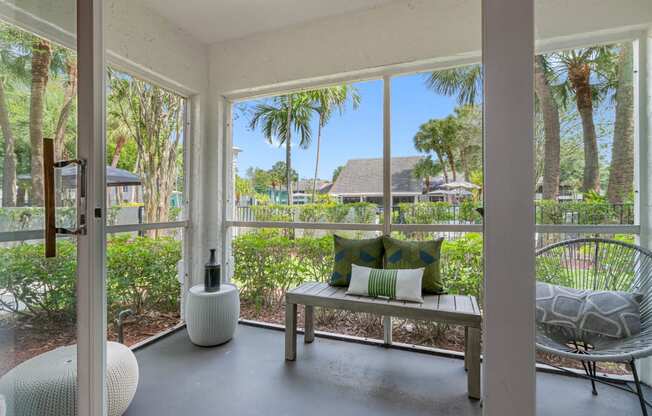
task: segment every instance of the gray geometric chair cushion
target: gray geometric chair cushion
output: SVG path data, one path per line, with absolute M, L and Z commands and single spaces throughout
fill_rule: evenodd
M 616 291 L 596 291 L 575 289 L 541 282 L 537 282 L 536 289 L 536 320 L 539 327 L 550 333 L 554 334 L 556 338 L 564 337 L 569 341 L 590 341 L 594 335 L 606 336 L 615 339 L 628 338 L 641 332 L 641 323 L 640 304 L 643 298 L 641 294 Z

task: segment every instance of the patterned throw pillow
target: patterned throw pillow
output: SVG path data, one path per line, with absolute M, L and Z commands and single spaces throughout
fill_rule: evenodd
M 382 237 L 361 240 L 344 238 L 334 234 L 334 267 L 329 284 L 336 286 L 348 286 L 351 278 L 352 264 L 374 268 L 382 268 L 382 262 L 384 249 Z
M 348 289 L 347 294 L 387 298 L 422 303 L 421 290 L 424 269 L 402 269 L 398 270 L 378 269 L 369 268 L 353 264 L 351 281 Z
M 640 303 L 643 299 L 641 294 L 613 291 L 599 291 L 583 290 L 537 282 L 536 289 L 536 322 L 546 330 L 552 330 L 562 334 L 570 340 L 585 341 L 586 335 L 597 334 L 617 339 L 629 337 L 640 332 L 641 328 L 640 315 Z
M 433 294 L 440 294 L 444 292 L 443 284 L 440 271 L 440 255 L 443 238 L 426 241 L 407 241 L 399 240 L 386 236 L 383 240 L 385 251 L 385 269 L 410 269 L 425 268 L 422 280 L 422 289 L 424 293 Z

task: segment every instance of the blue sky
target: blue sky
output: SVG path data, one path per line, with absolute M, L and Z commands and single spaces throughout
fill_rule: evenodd
M 361 95 L 361 103 L 357 111 L 349 107 L 343 115 L 335 114 L 323 132 L 319 172 L 319 178 L 330 179 L 335 168 L 346 163 L 348 159 L 382 157 L 382 95 L 383 85 L 381 79 L 354 84 Z M 432 118 L 442 118 L 452 114 L 457 104 L 455 98 L 438 95 L 427 88 L 424 81 L 424 74 L 414 74 L 392 78 L 392 156 L 411 156 L 420 154 L 414 149 L 412 140 L 420 125 Z M 234 145 L 243 149 L 238 158 L 238 174 L 245 177 L 248 167 L 259 167 L 268 170 L 276 161 L 285 161 L 285 148 L 268 144 L 260 131 L 251 131 L 248 126 L 249 115 L 241 110 L 253 107 L 259 101 L 250 101 L 242 104 L 239 112 L 235 110 L 233 136 Z M 316 154 L 317 119 L 315 115 L 313 123 L 313 143 L 308 149 L 302 149 L 295 145 L 293 151 L 293 167 L 301 178 L 313 178 Z M 599 139 L 601 155 L 604 163 L 608 163 L 611 155 L 611 142 L 612 138 L 610 125 L 613 121 L 613 102 L 609 98 L 595 110 L 596 125 L 603 125 L 608 128 Z M 581 128 L 577 119 L 575 134 L 581 134 Z
M 347 159 L 382 157 L 382 105 L 383 85 L 381 79 L 353 84 L 358 88 L 362 102 L 356 111 L 349 107 L 343 115 L 335 114 L 322 133 L 322 142 L 319 173 L 319 178 L 330 179 L 335 168 L 346 163 Z M 423 75 L 418 74 L 392 78 L 392 156 L 408 156 L 418 154 L 412 145 L 412 139 L 420 125 L 431 118 L 440 118 L 451 114 L 456 104 L 454 98 L 439 96 L 426 88 Z M 248 126 L 249 116 L 237 111 L 234 118 L 233 139 L 234 145 L 243 149 L 238 158 L 238 173 L 244 176 L 248 167 L 259 167 L 268 170 L 276 161 L 285 160 L 285 148 L 268 144 L 260 131 L 251 131 Z M 301 149 L 295 146 L 293 153 L 293 166 L 301 178 L 312 178 L 314 174 L 317 127 L 315 118 L 313 125 L 313 144 L 307 149 Z M 242 104 L 248 107 L 255 105 L 256 100 Z

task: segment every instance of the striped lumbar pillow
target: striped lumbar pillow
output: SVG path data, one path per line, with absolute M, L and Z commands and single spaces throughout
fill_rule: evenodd
M 423 302 L 421 295 L 421 287 L 424 268 L 414 269 L 376 269 L 360 266 L 353 264 L 351 279 L 347 294 L 377 297 L 418 302 Z

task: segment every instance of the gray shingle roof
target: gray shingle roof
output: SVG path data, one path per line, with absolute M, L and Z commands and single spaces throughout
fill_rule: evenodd
M 382 195 L 383 191 L 383 172 L 382 168 L 383 158 L 375 158 L 371 159 L 349 159 L 331 189 L 330 193 L 336 195 Z M 396 157 L 391 159 L 392 185 L 392 192 L 399 194 L 421 194 L 423 189 L 422 181 L 414 177 L 413 172 L 414 166 L 424 157 L 418 156 L 413 156 L 409 157 Z
M 293 191 L 296 192 L 307 193 L 311 193 L 313 188 L 313 179 L 302 179 L 295 183 Z M 318 193 L 324 193 L 328 191 L 327 187 L 331 184 L 330 181 L 319 179 L 317 179 L 316 188 Z

